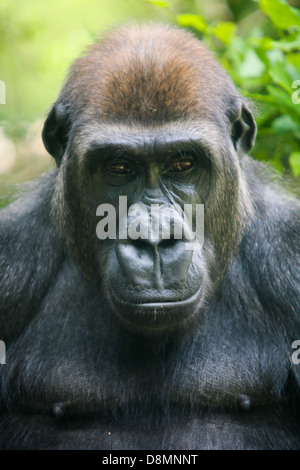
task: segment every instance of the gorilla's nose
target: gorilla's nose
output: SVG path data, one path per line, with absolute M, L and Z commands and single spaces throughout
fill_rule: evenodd
M 139 239 L 133 240 L 129 239 L 123 240 L 118 240 L 116 248 L 116 252 L 118 260 L 123 272 L 130 282 L 143 288 L 158 289 L 171 289 L 183 287 L 185 283 L 191 260 L 192 251 L 186 249 L 186 245 L 183 240 L 174 239 L 173 234 L 167 240 L 161 237 L 154 239 Z

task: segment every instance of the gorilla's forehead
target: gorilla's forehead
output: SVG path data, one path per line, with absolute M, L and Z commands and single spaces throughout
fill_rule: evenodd
M 227 106 L 226 101 L 229 96 L 235 96 L 236 92 L 231 81 L 209 51 L 197 40 L 185 31 L 158 25 L 124 27 L 104 37 L 90 48 L 85 56 L 76 61 L 72 67 L 66 89 L 71 93 L 71 100 L 79 110 L 84 108 L 87 114 L 98 113 L 105 118 L 131 120 L 136 123 L 163 123 L 171 119 L 194 118 L 200 115 L 203 117 L 208 116 L 213 108 L 216 115 L 223 116 Z
M 87 122 L 78 127 L 75 134 L 73 145 L 76 149 L 77 155 L 83 157 L 88 152 L 98 148 L 113 146 L 119 147 L 130 150 L 131 153 L 144 154 L 158 153 L 167 149 L 171 151 L 192 148 L 196 150 L 201 149 L 209 154 L 218 155 L 225 152 L 228 153 L 228 145 L 229 139 L 224 138 L 224 129 L 209 120 L 203 119 L 196 124 L 194 123 L 178 122 L 170 123 L 163 126 L 143 126 L 135 127 L 120 123 L 111 123 Z M 224 145 L 227 144 L 227 152 Z
M 166 59 L 164 63 L 159 63 L 157 59 L 146 63 L 145 58 L 136 59 L 126 63 L 126 67 L 121 64 L 103 83 L 104 92 L 101 107 L 101 114 L 109 117 L 131 119 L 137 122 L 162 122 L 170 118 L 177 119 L 185 115 L 192 116 L 198 110 L 199 96 L 197 90 L 195 72 L 189 64 L 181 64 L 179 60 Z

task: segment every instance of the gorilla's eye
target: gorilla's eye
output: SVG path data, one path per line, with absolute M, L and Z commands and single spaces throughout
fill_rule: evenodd
M 171 171 L 176 172 L 180 172 L 185 171 L 189 169 L 193 166 L 193 160 L 191 159 L 182 159 L 174 161 L 168 170 Z
M 134 173 L 132 167 L 126 162 L 116 162 L 106 167 L 106 170 L 110 173 L 112 173 L 122 175 L 127 175 L 132 174 Z

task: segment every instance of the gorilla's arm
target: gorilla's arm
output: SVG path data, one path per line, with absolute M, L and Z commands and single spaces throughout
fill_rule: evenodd
M 55 169 L 35 183 L 25 196 L 21 197 L 0 213 L 0 331 L 1 339 L 7 343 L 13 338 L 17 336 L 24 327 L 29 322 L 47 291 L 56 277 L 64 256 L 64 245 L 50 220 L 50 205 L 56 173 Z
M 264 319 L 272 326 L 278 329 L 286 348 L 284 359 L 289 361 L 291 365 L 292 376 L 296 379 L 298 394 L 300 390 L 300 366 L 292 363 L 291 357 L 294 350 L 290 347 L 294 341 L 300 338 L 300 202 L 289 195 L 276 184 L 270 181 L 270 173 L 265 166 L 248 158 L 245 162 L 244 168 L 255 209 L 255 217 L 241 245 L 241 251 L 251 284 L 262 307 Z

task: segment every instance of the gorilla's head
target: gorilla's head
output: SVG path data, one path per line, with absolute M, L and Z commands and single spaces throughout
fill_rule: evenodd
M 133 25 L 112 31 L 95 44 L 72 66 L 67 80 L 45 123 L 43 138 L 46 148 L 55 158 L 59 172 L 53 205 L 54 217 L 66 238 L 70 254 L 113 312 L 131 325 L 153 328 L 167 327 L 195 317 L 203 312 L 211 294 L 215 292 L 238 246 L 243 228 L 251 216 L 252 206 L 242 169 L 242 155 L 252 147 L 255 136 L 256 127 L 247 103 L 238 93 L 228 76 L 202 44 L 190 34 L 179 29 L 156 25 L 137 26 Z M 197 232 L 196 243 L 190 240 L 192 232 Z

